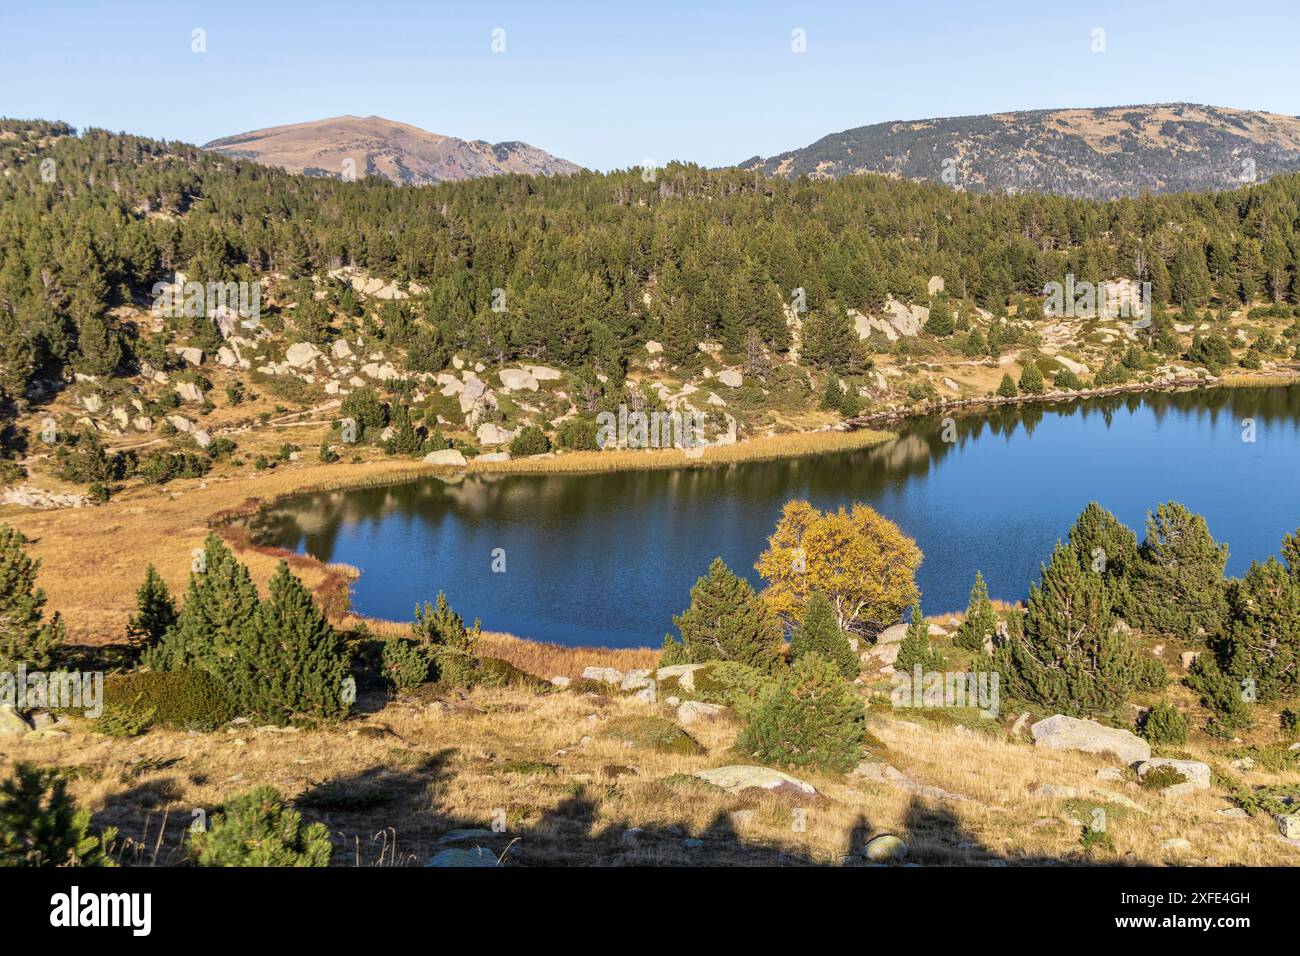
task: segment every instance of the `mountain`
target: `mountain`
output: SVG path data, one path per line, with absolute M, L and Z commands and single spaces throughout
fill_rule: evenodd
M 765 159 L 757 156 L 739 165 L 771 175 L 833 177 L 868 172 L 952 184 L 971 191 L 1036 192 L 1090 198 L 1133 196 L 1144 190 L 1167 192 L 1232 188 L 1282 172 L 1300 170 L 1300 118 L 1269 113 L 1176 103 L 1087 109 L 1044 110 L 880 123 L 828 135 L 808 146 Z
M 491 144 L 480 140 L 470 141 L 429 132 L 416 127 L 375 116 L 359 117 L 349 115 L 304 123 L 273 127 L 220 138 L 207 143 L 202 148 L 311 175 L 343 176 L 349 159 L 356 177 L 379 175 L 401 184 L 417 185 L 512 173 L 552 175 L 574 173 L 582 168 L 520 141 Z

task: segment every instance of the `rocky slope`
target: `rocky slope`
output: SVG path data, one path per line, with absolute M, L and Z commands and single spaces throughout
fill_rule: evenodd
M 216 139 L 203 148 L 297 172 L 316 175 L 349 176 L 381 175 L 399 183 L 417 185 L 512 173 L 552 175 L 574 173 L 582 168 L 523 142 L 512 141 L 493 144 L 444 136 L 380 117 L 341 116 L 317 121 L 269 128 Z
M 768 158 L 754 157 L 740 165 L 772 175 L 833 177 L 868 172 L 945 183 L 973 191 L 1040 192 L 1088 198 L 1134 196 L 1145 190 L 1165 192 L 1232 188 L 1300 168 L 1300 117 L 1178 103 L 1089 109 L 1046 110 L 880 123 L 828 135 L 808 146 Z

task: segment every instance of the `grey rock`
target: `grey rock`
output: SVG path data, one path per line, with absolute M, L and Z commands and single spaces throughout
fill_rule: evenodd
M 1090 753 L 1113 753 L 1128 765 L 1150 759 L 1150 746 L 1146 741 L 1127 731 L 1115 728 L 1106 727 L 1094 721 L 1074 718 L 1059 714 L 1037 722 L 1029 728 L 1036 745 L 1049 749 L 1072 750 Z

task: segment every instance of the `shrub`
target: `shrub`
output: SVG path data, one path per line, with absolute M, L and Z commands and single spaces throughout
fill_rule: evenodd
M 969 594 L 967 607 L 964 617 L 954 637 L 954 644 L 959 647 L 979 653 L 983 652 L 985 640 L 991 638 L 997 630 L 998 619 L 990 601 L 987 586 L 981 572 L 977 571 L 975 581 Z
M 477 620 L 470 630 L 465 627 L 462 617 L 452 610 L 443 592 L 439 592 L 434 606 L 426 602 L 416 609 L 412 630 L 415 640 L 429 652 L 436 666 L 437 680 L 450 686 L 469 687 L 475 683 L 477 664 L 477 648 L 481 627 Z
M 30 558 L 25 551 L 27 540 L 20 532 L 0 523 L 0 670 L 14 670 L 17 663 L 24 663 L 31 669 L 49 670 L 62 645 L 64 634 L 63 624 L 57 611 L 47 622 L 44 618 L 45 593 L 35 584 L 40 562 Z
M 512 456 L 521 457 L 546 453 L 550 451 L 550 441 L 540 427 L 530 425 L 521 428 L 511 441 L 510 450 Z
M 1185 744 L 1190 726 L 1190 718 L 1176 707 L 1163 703 L 1158 703 L 1145 713 L 1139 728 L 1140 735 L 1154 745 L 1180 745 Z
M 1005 373 L 1004 374 L 995 393 L 1000 397 L 1007 398 L 1017 397 L 1019 393 L 1016 383 L 1009 374 Z
M 1030 360 L 1023 370 L 1019 382 L 1019 390 L 1025 394 L 1030 395 L 1040 394 L 1046 389 L 1043 376 L 1035 361 Z
M 818 654 L 808 654 L 796 661 L 789 671 L 766 688 L 750 714 L 736 746 L 761 761 L 779 765 L 814 766 L 846 773 L 862 758 L 865 723 L 865 709 L 833 664 Z
M 912 610 L 911 619 L 894 664 L 896 672 L 904 673 L 911 672 L 919 665 L 923 673 L 929 671 L 941 670 L 944 662 L 942 656 L 931 644 L 929 636 L 929 628 L 918 603 Z
M 1083 382 L 1076 373 L 1069 369 L 1063 369 L 1056 374 L 1054 378 L 1054 387 L 1058 390 L 1080 390 L 1084 388 Z
M 835 664 L 843 676 L 851 678 L 857 676 L 860 668 L 858 659 L 844 633 L 838 625 L 834 609 L 829 600 L 823 592 L 817 590 L 809 600 L 800 623 L 795 628 L 791 638 L 791 657 L 796 660 L 808 653 L 818 653 Z
M 318 453 L 318 458 L 320 462 L 330 464 L 338 462 L 341 456 L 326 442 L 322 441 Z
M 1138 656 L 1135 662 L 1135 678 L 1134 685 L 1137 690 L 1148 691 L 1158 691 L 1164 689 L 1170 680 L 1163 664 L 1158 660 L 1150 657 Z
M 157 645 L 169 629 L 177 622 L 177 612 L 175 603 L 165 583 L 151 563 L 147 565 L 145 578 L 137 591 L 137 614 L 129 619 L 127 626 L 128 636 L 137 647 L 145 648 Z
M 556 438 L 559 447 L 570 450 L 599 450 L 599 445 L 597 441 L 598 427 L 594 420 L 579 416 L 568 419 L 561 424 L 557 431 Z
M 656 668 L 666 667 L 690 662 L 682 644 L 675 640 L 670 635 L 666 634 L 661 649 L 661 654 Z
M 191 833 L 190 854 L 193 861 L 201 866 L 245 867 L 323 867 L 328 865 L 331 849 L 327 827 L 319 822 L 303 827 L 300 813 L 284 806 L 282 797 L 272 786 L 262 786 L 228 800 L 213 816 L 206 831 Z
M 1153 790 L 1162 790 L 1186 782 L 1185 775 L 1170 765 L 1161 765 L 1148 772 L 1141 777 L 1141 785 L 1144 789 Z
M 610 721 L 602 731 L 601 736 L 633 747 L 652 750 L 657 752 L 690 756 L 706 753 L 705 748 L 688 733 L 669 720 L 648 716 L 618 717 Z
M 15 764 L 13 777 L 0 784 L 0 867 L 115 866 L 106 851 L 116 838 L 116 831 L 111 828 L 97 835 L 90 830 L 90 812 L 78 808 L 66 791 L 66 781 L 58 776 L 56 771 L 38 768 L 25 762 Z
M 716 661 L 696 670 L 693 675 L 694 697 L 704 701 L 731 707 L 739 718 L 746 719 L 764 690 L 773 681 L 769 675 L 745 664 L 732 661 Z
M 699 578 L 692 589 L 690 606 L 673 620 L 682 635 L 682 643 L 691 662 L 732 659 L 764 671 L 770 671 L 780 657 L 782 646 L 780 622 L 754 592 L 748 582 L 733 573 L 720 558 L 715 558 L 706 577 Z
M 1216 736 L 1230 736 L 1232 731 L 1248 727 L 1251 722 L 1248 707 L 1242 699 L 1241 688 L 1233 678 L 1224 673 L 1213 656 L 1203 652 L 1194 661 L 1184 682 L 1190 688 L 1198 693 L 1202 705 L 1214 713 L 1206 729 Z
M 381 658 L 381 673 L 396 690 L 406 690 L 424 683 L 429 679 L 432 661 L 431 653 L 428 648 L 412 640 L 398 638 L 384 642 Z
M 166 672 L 138 672 L 109 676 L 104 685 L 105 708 L 131 712 L 148 718 L 147 724 L 186 730 L 208 731 L 221 726 L 236 716 L 231 700 L 223 687 L 209 674 L 194 669 Z
M 163 484 L 175 479 L 204 477 L 211 468 L 211 459 L 205 456 L 187 452 L 166 452 L 158 451 L 146 455 L 139 463 L 137 473 L 146 483 Z
M 1279 724 L 1282 732 L 1293 736 L 1300 728 L 1300 714 L 1293 710 L 1285 709 L 1279 713 Z

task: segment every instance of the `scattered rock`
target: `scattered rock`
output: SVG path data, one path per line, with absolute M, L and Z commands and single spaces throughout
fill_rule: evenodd
M 901 838 L 893 834 L 880 834 L 869 839 L 863 849 L 863 856 L 873 862 L 896 862 L 905 859 L 909 852 L 907 843 Z
M 12 705 L 0 706 L 0 737 L 25 736 L 32 728 L 26 720 Z
M 594 680 L 610 684 L 620 684 L 624 676 L 623 672 L 615 668 L 607 667 L 588 666 L 582 671 L 581 678 L 589 680 Z
M 781 771 L 770 768 L 750 765 L 732 765 L 697 772 L 695 776 L 732 793 L 738 793 L 753 788 L 771 792 L 786 792 L 801 796 L 815 796 L 817 792 L 812 785 Z
M 678 686 L 682 689 L 688 691 L 694 691 L 694 672 L 706 666 L 705 664 L 682 664 L 678 665 L 671 665 L 657 669 L 655 673 L 657 679 L 662 680 L 676 678 Z
M 650 671 L 641 669 L 632 669 L 625 673 L 620 684 L 620 690 L 637 690 L 652 685 L 653 681 L 649 676 Z
M 1048 749 L 1073 750 L 1091 753 L 1113 753 L 1128 765 L 1150 759 L 1150 746 L 1146 741 L 1125 730 L 1106 727 L 1094 721 L 1069 717 L 1058 714 L 1035 723 L 1029 729 L 1036 745 Z
M 690 700 L 683 703 L 677 708 L 676 716 L 679 722 L 685 726 L 701 719 L 712 719 L 723 712 L 723 708 L 717 705 L 699 701 Z
M 925 785 L 888 764 L 863 761 L 851 772 L 851 776 L 886 784 L 906 792 L 931 799 L 958 802 L 970 801 L 969 797 L 947 791 L 935 786 Z
M 514 432 L 487 421 L 479 426 L 476 433 L 477 440 L 482 445 L 499 445 L 509 443 L 514 437 Z
M 1196 651 L 1185 651 L 1180 656 L 1180 660 L 1182 665 L 1185 670 L 1190 670 L 1192 665 L 1198 657 L 1200 652 Z
M 1052 799 L 1071 799 L 1079 796 L 1079 791 L 1072 787 L 1048 783 L 1034 785 L 1030 787 L 1031 792 L 1040 797 Z
M 1096 779 L 1108 781 L 1115 781 L 1123 779 L 1124 769 L 1116 767 L 1108 767 L 1097 770 Z
M 908 625 L 905 623 L 898 623 L 885 629 L 878 634 L 876 640 L 876 646 L 895 643 L 900 643 L 906 636 Z
M 1162 850 L 1177 851 L 1185 851 L 1193 849 L 1190 841 L 1183 838 L 1171 838 L 1163 841 L 1160 846 Z
M 1285 839 L 1292 840 L 1300 839 L 1300 812 L 1287 815 L 1279 815 L 1275 818 L 1281 834 Z
M 423 463 L 434 465 L 444 465 L 465 466 L 467 463 L 463 453 L 456 449 L 445 449 L 428 453 L 423 459 Z
M 1182 775 L 1187 783 L 1193 785 L 1189 789 L 1209 790 L 1211 786 L 1211 770 L 1207 764 L 1197 761 L 1166 758 L 1153 758 L 1142 762 L 1137 767 L 1138 778 L 1143 778 L 1152 771 L 1160 767 L 1170 767 Z
M 502 369 L 498 374 L 502 384 L 506 388 L 513 391 L 522 390 L 537 391 L 540 386 L 535 376 L 523 369 Z
M 638 842 L 639 838 L 644 831 L 642 827 L 633 827 L 623 831 L 620 838 L 620 842 L 626 845 L 634 845 Z
M 556 687 L 565 688 L 569 687 L 571 683 L 571 678 L 563 675 L 558 675 L 550 678 L 550 683 Z
M 313 364 L 323 354 L 316 346 L 307 342 L 298 342 L 289 346 L 285 355 L 285 361 L 291 368 L 302 368 Z
M 1229 807 L 1216 811 L 1218 815 L 1226 819 L 1237 820 L 1248 820 L 1250 815 L 1243 809 L 1239 807 Z
M 724 369 L 717 374 L 717 380 L 722 384 L 731 388 L 739 388 L 743 383 L 743 377 L 740 372 L 732 369 Z

